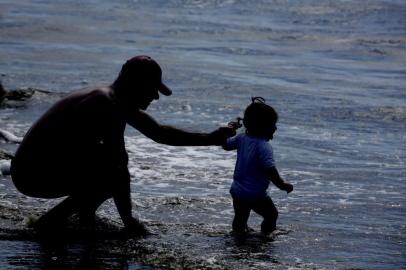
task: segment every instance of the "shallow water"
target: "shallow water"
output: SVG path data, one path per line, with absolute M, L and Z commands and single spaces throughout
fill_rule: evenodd
M 153 238 L 145 244 L 161 248 L 167 243 L 184 256 L 202 258 L 209 267 L 216 260 L 228 263 L 244 262 L 247 268 L 266 269 L 270 267 L 297 269 L 405 269 L 406 261 L 405 171 L 406 107 L 406 4 L 402 1 L 390 0 L 350 1 L 175 1 L 75 1 L 4 1 L 0 2 L 0 68 L 1 80 L 7 89 L 30 87 L 46 90 L 51 94 L 37 92 L 30 100 L 0 107 L 0 128 L 22 136 L 31 124 L 56 100 L 73 89 L 113 81 L 124 60 L 135 54 L 149 54 L 163 66 L 165 82 L 174 89 L 174 95 L 152 105 L 149 112 L 160 121 L 192 130 L 211 130 L 241 115 L 251 96 L 263 96 L 278 110 L 280 119 L 273 144 L 278 168 L 283 176 L 294 184 L 296 190 L 288 196 L 272 187 L 270 192 L 280 211 L 279 226 L 290 233 L 278 236 L 255 251 L 230 244 L 228 235 L 233 214 L 228 189 L 231 182 L 235 155 L 214 147 L 171 147 L 156 144 L 132 130 L 128 130 L 126 140 L 130 158 L 133 198 L 139 217 L 151 224 L 161 224 L 169 229 L 159 238 Z M 0 183 L 0 204 L 10 207 L 49 207 L 53 202 L 40 202 L 18 195 L 4 178 Z M 112 203 L 107 203 L 99 214 L 116 216 Z M 17 145 L 1 142 L 0 149 L 13 152 Z M 250 225 L 258 230 L 259 218 L 254 215 Z M 208 245 L 213 252 L 204 256 Z

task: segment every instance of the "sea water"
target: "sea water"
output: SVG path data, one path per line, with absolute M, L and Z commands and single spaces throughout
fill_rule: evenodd
M 260 1 L 207 0 L 135 1 L 14 1 L 0 0 L 0 65 L 1 79 L 6 89 L 33 87 L 51 92 L 38 92 L 28 101 L 0 108 L 0 127 L 22 137 L 33 122 L 56 100 L 77 88 L 112 83 L 126 59 L 139 54 L 150 55 L 162 65 L 164 80 L 173 90 L 172 97 L 162 97 L 146 111 L 160 122 L 193 131 L 211 131 L 242 115 L 252 96 L 263 96 L 279 113 L 278 129 L 272 142 L 277 166 L 283 178 L 295 185 L 294 191 L 288 195 L 274 187 L 269 189 L 279 211 L 278 227 L 287 233 L 276 237 L 275 241 L 248 250 L 230 243 L 227 237 L 214 237 L 211 243 L 204 236 L 192 238 L 186 231 L 206 231 L 210 234 L 227 235 L 233 215 L 228 190 L 232 180 L 235 152 L 225 152 L 219 147 L 174 147 L 157 144 L 130 128 L 126 131 L 126 144 L 130 159 L 129 167 L 132 178 L 133 203 L 140 218 L 151 223 L 172 224 L 184 229 L 181 235 L 171 234 L 164 240 L 190 256 L 200 257 L 210 265 L 220 259 L 231 264 L 237 261 L 243 269 L 405 269 L 406 261 L 406 183 L 405 167 L 406 157 L 406 2 L 398 0 L 338 1 L 292 1 L 286 0 Z M 8 179 L 1 182 L 0 203 L 8 207 L 39 205 L 38 200 L 22 196 L 14 191 Z M 13 153 L 17 145 L 2 142 L 0 148 Z M 257 230 L 261 219 L 253 214 L 249 225 Z M 115 211 L 111 204 L 101 210 L 101 214 Z

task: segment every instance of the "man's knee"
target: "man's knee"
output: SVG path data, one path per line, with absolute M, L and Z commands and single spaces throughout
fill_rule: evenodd
M 19 192 L 27 196 L 31 197 L 51 199 L 52 198 L 57 198 L 65 196 L 68 194 L 68 190 L 65 190 L 61 185 L 55 186 L 51 184 L 47 184 L 47 182 L 39 181 L 35 181 L 39 178 L 35 176 L 14 174 L 13 173 L 11 177 L 14 185 Z M 41 178 L 44 179 L 44 177 Z

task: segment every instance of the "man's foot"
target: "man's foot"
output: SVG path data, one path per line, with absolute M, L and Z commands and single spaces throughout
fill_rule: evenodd
M 32 226 L 36 231 L 40 231 L 45 233 L 50 232 L 60 231 L 65 226 L 69 216 L 74 212 L 75 206 L 75 201 L 72 197 L 68 197 L 50 210 L 41 216 L 38 220 L 34 222 Z
M 137 219 L 135 218 L 133 218 L 130 223 L 125 224 L 125 228 L 124 230 L 126 234 L 128 237 L 132 237 L 147 236 L 152 234 L 146 227 L 144 224 Z
M 96 214 L 93 212 L 91 212 L 87 213 L 82 211 L 83 212 L 79 212 L 79 221 L 80 229 L 86 231 L 94 231 L 96 228 Z
M 66 219 L 61 219 L 55 218 L 55 216 L 48 215 L 48 212 L 40 217 L 29 225 L 35 230 L 42 230 L 56 228 L 62 226 L 63 226 L 66 221 Z
M 38 219 L 30 224 L 29 223 L 29 227 L 33 228 L 36 233 L 41 237 L 50 238 L 63 235 L 63 232 L 66 228 L 66 220 L 59 220 L 49 219 L 45 216 L 46 217 L 43 216 Z

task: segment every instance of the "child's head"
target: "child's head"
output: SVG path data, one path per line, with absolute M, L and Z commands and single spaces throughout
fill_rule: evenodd
M 273 139 L 273 135 L 276 130 L 276 123 L 278 119 L 278 115 L 276 111 L 270 106 L 265 103 L 265 99 L 261 97 L 252 97 L 252 103 L 245 109 L 243 123 L 246 129 L 247 134 L 258 137 L 264 137 L 268 139 Z

